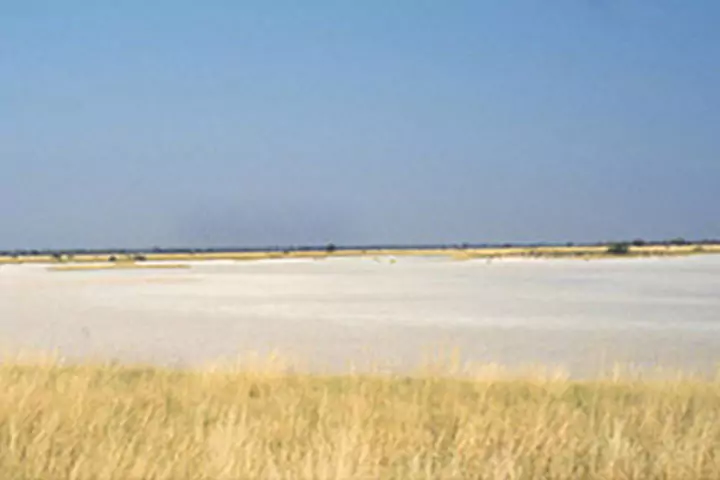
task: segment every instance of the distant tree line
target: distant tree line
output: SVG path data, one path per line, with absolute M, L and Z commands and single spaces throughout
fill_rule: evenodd
M 572 242 L 556 243 L 543 242 L 529 243 L 471 243 L 467 242 L 448 244 L 408 245 L 364 245 L 338 246 L 332 242 L 322 246 L 282 246 L 239 248 L 235 247 L 209 248 L 155 247 L 147 249 L 30 249 L 0 250 L 0 256 L 19 258 L 29 256 L 49 256 L 58 261 L 70 261 L 75 256 L 86 255 L 105 256 L 112 261 L 116 261 L 121 258 L 127 258 L 139 261 L 146 260 L 149 254 L 183 254 L 265 252 L 280 252 L 288 254 L 293 252 L 324 251 L 329 254 L 347 249 L 371 251 L 376 250 L 435 249 L 471 249 L 494 248 L 531 248 L 561 246 L 607 246 L 610 253 L 616 253 L 620 254 L 624 251 L 628 251 L 630 247 L 701 245 L 720 244 L 720 239 L 687 240 L 680 237 L 667 240 L 646 240 L 639 238 L 628 241 L 609 241 L 593 243 L 576 243 Z

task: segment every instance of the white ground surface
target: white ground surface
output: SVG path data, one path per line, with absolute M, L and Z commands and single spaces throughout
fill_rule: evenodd
M 49 272 L 45 266 L 0 266 L 0 345 L 6 352 L 54 350 L 69 358 L 96 356 L 122 360 L 186 365 L 231 358 L 253 351 L 266 352 L 272 348 L 323 367 L 345 369 L 347 359 L 361 362 L 370 357 L 403 368 L 417 364 L 426 350 L 441 345 L 458 346 L 466 360 L 498 363 L 512 367 L 531 365 L 561 366 L 578 375 L 593 374 L 615 362 L 648 367 L 657 365 L 708 372 L 720 362 L 720 256 L 698 256 L 685 258 L 621 260 L 518 260 L 457 262 L 430 258 L 400 258 L 394 265 L 386 258 L 243 262 L 195 262 L 190 269 L 74 272 Z

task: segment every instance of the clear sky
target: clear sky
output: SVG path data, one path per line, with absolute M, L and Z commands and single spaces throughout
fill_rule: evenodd
M 684 237 L 720 237 L 720 4 L 714 0 L 548 0 L 181 1 L 66 1 L 1 0 L 0 17 L 0 248 L 131 247 L 391 243 L 565 241 Z

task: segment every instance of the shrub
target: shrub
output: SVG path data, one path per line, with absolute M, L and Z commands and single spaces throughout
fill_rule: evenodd
M 608 246 L 607 253 L 614 255 L 624 255 L 629 253 L 629 245 L 626 243 L 613 243 Z
M 683 238 L 679 237 L 677 238 L 671 239 L 669 243 L 672 245 L 678 246 L 687 245 L 689 242 Z

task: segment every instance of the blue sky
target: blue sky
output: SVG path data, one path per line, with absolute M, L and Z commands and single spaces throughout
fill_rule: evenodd
M 400 0 L 328 1 L 137 1 L 107 2 L 5 1 L 0 5 L 0 248 L 197 246 L 318 244 L 552 241 L 588 241 L 631 238 L 720 237 L 720 88 L 720 3 L 713 1 L 615 0 L 459 1 Z

